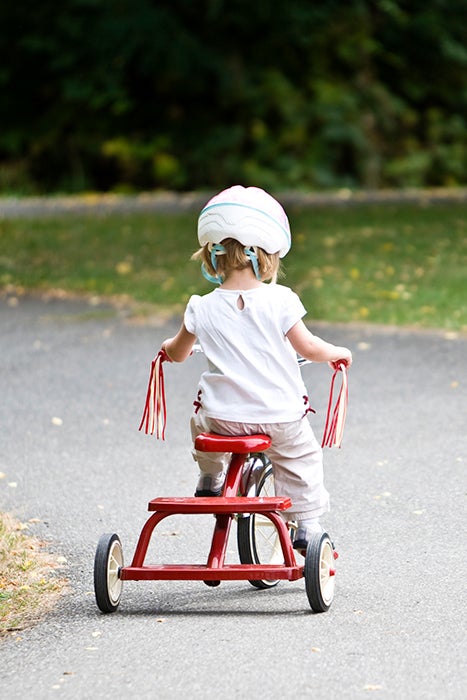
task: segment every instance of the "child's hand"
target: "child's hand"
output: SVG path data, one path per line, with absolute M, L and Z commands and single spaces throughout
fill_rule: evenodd
M 339 359 L 337 360 L 327 362 L 331 369 L 335 370 L 339 369 L 339 365 L 343 364 L 348 370 L 352 364 L 352 354 L 350 350 L 346 348 L 338 348 L 339 352 Z

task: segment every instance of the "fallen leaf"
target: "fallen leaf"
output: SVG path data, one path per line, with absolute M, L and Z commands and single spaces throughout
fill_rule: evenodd
M 376 500 L 380 500 L 384 498 L 388 498 L 392 496 L 391 492 L 387 492 L 387 491 L 381 494 L 375 495 L 374 498 Z
M 118 263 L 117 263 L 115 267 L 117 274 L 122 275 L 127 275 L 132 272 L 133 268 L 133 266 L 131 262 L 126 261 L 122 261 Z

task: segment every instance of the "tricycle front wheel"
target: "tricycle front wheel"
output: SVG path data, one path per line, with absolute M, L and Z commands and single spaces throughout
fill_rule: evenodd
M 240 561 L 244 564 L 270 564 L 283 562 L 283 555 L 278 533 L 274 524 L 265 516 L 259 513 L 255 513 L 243 517 L 239 517 L 237 527 L 237 541 Z M 258 497 L 265 496 L 273 496 L 275 492 L 272 465 L 264 454 L 257 458 L 262 464 L 254 491 L 254 496 Z M 272 588 L 278 584 L 279 580 L 250 580 L 251 585 L 260 589 Z
M 123 552 L 121 542 L 117 534 L 112 534 L 106 533 L 101 536 L 99 540 L 96 552 L 94 564 L 94 587 L 97 606 L 102 612 L 106 613 L 115 612 L 119 606 L 122 589 L 122 581 L 120 577 L 120 571 L 123 566 Z

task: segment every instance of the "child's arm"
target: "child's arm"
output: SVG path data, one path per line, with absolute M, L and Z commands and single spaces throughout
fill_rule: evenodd
M 196 339 L 196 336 L 189 332 L 187 330 L 183 322 L 175 337 L 166 339 L 162 344 L 161 349 L 165 351 L 171 361 L 182 362 L 189 357 Z
M 352 363 L 352 353 L 348 348 L 334 345 L 312 334 L 306 327 L 303 321 L 299 321 L 287 332 L 287 337 L 297 353 L 306 359 L 316 362 L 327 362 L 335 369 L 338 362 L 342 362 L 349 368 Z

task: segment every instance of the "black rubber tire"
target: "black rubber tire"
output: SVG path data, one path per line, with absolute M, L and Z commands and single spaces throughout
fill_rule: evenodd
M 260 528 L 268 528 L 272 538 L 276 538 L 276 545 L 278 540 L 274 525 L 264 516 L 256 513 L 245 517 L 239 517 L 237 525 L 237 542 L 240 562 L 244 564 L 269 564 L 270 558 L 264 552 L 264 544 L 262 540 Z M 255 496 L 274 496 L 272 465 L 264 454 L 257 458 L 263 461 L 263 469 L 255 490 Z M 268 589 L 276 586 L 280 580 L 249 580 L 251 585 L 259 589 Z M 269 547 L 267 540 L 266 547 L 274 551 L 274 540 Z
M 121 543 L 117 534 L 107 533 L 100 537 L 96 551 L 94 563 L 94 586 L 96 602 L 98 607 L 102 612 L 107 613 L 115 612 L 119 605 L 121 597 L 122 585 L 119 574 L 120 570 L 123 566 L 123 553 Z
M 304 573 L 306 591 L 310 606 L 314 612 L 319 613 L 326 612 L 330 607 L 332 603 L 334 595 L 334 587 L 335 577 L 333 572 L 334 566 L 334 550 L 333 545 L 327 533 L 316 533 L 309 540 L 305 556 Z

